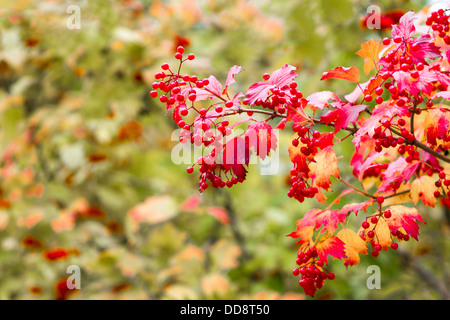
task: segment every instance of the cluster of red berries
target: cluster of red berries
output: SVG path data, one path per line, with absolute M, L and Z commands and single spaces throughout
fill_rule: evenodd
M 255 106 L 260 106 L 264 108 L 272 110 L 282 115 L 286 113 L 286 106 L 288 105 L 293 107 L 294 109 L 300 107 L 302 104 L 303 95 L 297 88 L 297 83 L 293 81 L 288 85 L 286 85 L 280 88 L 278 87 L 271 89 L 271 93 L 264 101 L 260 98 L 256 99 L 254 103 Z M 264 73 L 263 79 L 267 81 L 270 79 L 270 75 Z M 243 105 L 249 105 L 249 99 L 247 98 L 242 101 Z
M 442 38 L 444 42 L 448 45 L 450 45 L 450 36 L 448 35 L 449 29 L 450 31 L 449 17 L 446 13 L 446 10 L 442 9 L 437 10 L 439 11 L 432 12 L 432 14 L 428 17 L 426 21 L 426 25 L 431 27 L 433 31 L 435 31 L 440 38 Z
M 294 198 L 300 202 L 303 202 L 307 198 L 313 198 L 319 191 L 317 187 L 308 187 L 309 167 L 305 165 L 306 166 L 297 166 L 290 171 L 291 178 L 290 176 L 291 187 L 287 194 L 290 198 Z M 321 137 L 321 133 L 317 131 L 314 131 L 307 127 L 297 124 L 293 124 L 292 130 L 297 133 L 297 137 L 292 140 L 291 143 L 294 147 L 298 147 L 301 142 L 300 152 L 305 156 L 305 161 L 309 161 L 308 157 L 316 153 L 319 142 L 319 138 Z
M 303 289 L 307 295 L 313 296 L 316 290 L 322 288 L 326 279 L 331 280 L 335 279 L 334 273 L 330 272 L 327 273 L 325 267 L 324 269 L 325 262 L 319 259 L 317 259 L 318 255 L 316 249 L 308 249 L 304 252 L 302 251 L 297 254 L 296 264 L 300 267 L 295 268 L 292 272 L 294 276 L 300 276 L 299 284 Z
M 197 166 L 200 173 L 199 186 L 200 191 L 207 189 L 209 185 L 214 188 L 219 188 L 230 187 L 245 180 L 245 174 L 240 174 L 237 176 L 233 175 L 233 171 L 225 167 L 221 164 L 216 164 L 215 160 L 218 155 L 224 148 L 220 143 L 223 137 L 230 134 L 229 121 L 223 118 L 224 114 L 224 109 L 230 108 L 234 105 L 232 101 L 219 102 L 207 108 L 197 109 L 194 103 L 197 99 L 197 93 L 196 88 L 201 89 L 209 85 L 209 79 L 200 79 L 195 75 L 174 73 L 167 62 L 161 65 L 161 71 L 155 74 L 156 81 L 152 84 L 152 90 L 150 96 L 156 99 L 159 95 L 159 100 L 167 105 L 167 110 L 173 109 L 173 118 L 178 127 L 182 129 L 180 133 L 179 141 L 183 143 L 190 143 L 198 147 L 205 146 L 203 147 L 213 146 L 212 150 L 207 156 L 198 158 L 194 165 L 187 168 L 186 170 L 189 174 L 194 172 L 194 167 Z M 181 65 L 186 61 L 195 60 L 195 54 L 190 54 L 184 57 L 184 47 L 179 46 L 174 56 L 179 62 L 178 70 L 181 70 Z M 160 96 L 157 90 L 158 89 L 163 92 Z M 190 123 L 187 119 L 196 119 Z M 223 174 L 226 178 L 221 178 Z
M 387 210 L 382 213 L 373 215 L 366 218 L 366 221 L 362 222 L 361 226 L 364 231 L 360 235 L 363 240 L 366 240 L 366 235 L 370 240 L 370 244 L 373 250 L 372 249 L 371 255 L 376 258 L 379 254 L 383 247 L 379 243 L 377 237 L 376 239 L 376 234 L 375 230 L 379 219 L 387 219 L 391 218 L 392 214 L 390 210 Z M 399 230 L 394 234 L 392 234 L 393 237 L 397 237 L 400 240 L 409 241 L 409 235 L 403 235 Z M 384 197 L 380 196 L 377 198 L 377 202 L 381 205 L 384 201 Z M 393 242 L 392 242 L 390 247 L 394 250 L 398 249 L 398 244 Z

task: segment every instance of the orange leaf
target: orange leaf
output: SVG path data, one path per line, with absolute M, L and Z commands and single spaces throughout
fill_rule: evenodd
M 328 71 L 324 73 L 321 79 L 322 80 L 328 79 L 332 78 L 341 79 L 357 83 L 359 83 L 360 78 L 360 74 L 358 69 L 353 66 L 349 68 L 343 67 L 337 67 Z
M 313 176 L 314 178 L 315 185 L 328 191 L 331 183 L 330 176 L 335 176 L 333 177 L 339 178 L 339 173 L 340 171 L 337 165 L 338 160 L 331 145 L 322 150 L 317 153 L 314 158 L 316 164 Z
M 336 236 L 342 240 L 345 244 L 345 251 L 346 257 L 344 260 L 346 266 L 350 265 L 351 266 L 358 264 L 360 260 L 359 254 L 367 254 L 367 246 L 364 240 L 353 231 L 344 227 Z

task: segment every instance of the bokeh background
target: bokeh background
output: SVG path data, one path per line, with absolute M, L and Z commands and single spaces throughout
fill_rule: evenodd
M 185 70 L 202 78 L 213 74 L 222 81 L 232 65 L 244 66 L 231 90 L 244 92 L 266 72 L 270 73 L 287 63 L 298 67 L 300 88 L 305 95 L 322 90 L 332 90 L 342 95 L 352 89 L 343 81 L 320 82 L 321 73 L 337 66 L 357 66 L 362 70 L 363 60 L 354 54 L 363 42 L 384 37 L 390 30 L 367 30 L 359 23 L 371 4 L 378 4 L 382 10 L 421 10 L 427 1 L 291 0 L 274 1 L 218 0 L 124 0 L 120 1 L 0 0 L 0 299 L 306 299 L 291 272 L 295 266 L 296 242 L 285 236 L 295 230 L 295 221 L 317 204 L 313 201 L 301 204 L 287 197 L 287 177 L 290 167 L 287 149 L 291 132 L 280 134 L 280 170 L 278 175 L 261 176 L 257 165 L 250 167 L 247 181 L 226 190 L 209 190 L 199 195 L 197 177 L 185 173 L 186 165 L 174 165 L 171 159 L 173 122 L 165 107 L 149 97 L 153 76 L 163 62 L 174 63 L 173 54 L 180 43 L 198 57 Z M 422 209 L 428 225 L 421 227 L 421 240 L 401 244 L 401 252 L 384 252 L 377 259 L 364 255 L 361 264 L 347 269 L 339 262 L 330 264 L 337 280 L 327 282 L 313 299 L 448 299 L 449 263 L 449 214 L 442 208 Z M 81 271 L 81 290 L 66 290 L 65 281 L 69 265 L 78 265 Z M 366 285 L 369 265 L 379 265 L 381 272 L 381 290 L 369 290 Z M 66 24 L 73 12 L 66 12 L 71 4 L 80 7 L 80 29 L 69 29 Z M 343 159 L 339 164 L 343 175 L 350 179 L 351 169 Z M 349 142 L 338 151 L 346 159 L 353 153 Z M 355 218 L 348 223 L 357 227 L 361 222 Z M 337 195 L 341 188 L 337 183 L 333 188 Z

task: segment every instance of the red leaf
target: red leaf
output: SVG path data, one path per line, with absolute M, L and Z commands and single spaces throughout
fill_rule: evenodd
M 391 233 L 396 233 L 398 229 L 402 228 L 408 235 L 412 237 L 416 240 L 418 240 L 419 232 L 418 233 L 419 227 L 417 221 L 425 223 L 423 219 L 419 213 L 416 208 L 412 208 L 400 205 L 388 207 L 392 215 L 389 219 L 385 219 L 388 225 Z
M 236 65 L 232 67 L 231 67 L 228 74 L 225 84 L 225 88 L 223 90 L 222 94 L 226 94 L 228 86 L 234 83 L 235 83 L 234 76 L 243 70 L 243 69 L 240 65 Z
M 335 236 L 326 234 L 322 237 L 316 245 L 315 248 L 321 261 L 327 262 L 328 254 L 337 259 L 341 259 L 346 257 L 345 252 L 345 244 L 342 240 Z
M 322 80 L 328 79 L 332 78 L 341 79 L 357 83 L 359 83 L 360 78 L 360 74 L 358 69 L 353 66 L 349 68 L 343 67 L 337 67 L 328 71 L 324 73 L 321 79 Z
M 263 121 L 259 122 L 256 122 L 249 125 L 247 130 L 245 133 L 245 140 L 247 144 L 247 148 L 253 147 L 259 157 L 264 160 L 269 153 L 271 149 L 275 150 L 277 146 L 277 138 L 274 131 L 270 125 Z
M 260 99 L 264 101 L 268 97 L 270 89 L 277 87 L 281 88 L 285 86 L 290 84 L 297 76 L 297 74 L 291 71 L 296 70 L 296 68 L 287 64 L 280 69 L 273 72 L 269 80 L 256 83 L 251 85 L 246 95 L 249 100 L 249 104 L 252 105 L 254 104 L 256 100 Z

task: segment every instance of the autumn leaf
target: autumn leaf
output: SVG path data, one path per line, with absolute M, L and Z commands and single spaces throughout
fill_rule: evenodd
M 340 259 L 345 258 L 345 244 L 342 240 L 335 236 L 329 234 L 325 234 L 325 235 L 321 237 L 317 244 L 316 243 L 315 248 L 320 259 L 326 263 L 327 263 L 327 258 L 329 254 L 336 259 Z
M 365 241 L 358 235 L 353 231 L 347 228 L 343 227 L 336 236 L 340 239 L 345 243 L 345 253 L 346 257 L 344 260 L 346 266 L 352 266 L 358 264 L 360 260 L 359 254 L 367 254 L 367 246 Z
M 338 159 L 331 145 L 320 151 L 315 155 L 314 159 L 317 165 L 316 166 L 313 175 L 315 185 L 328 191 L 331 184 L 330 176 L 333 176 L 339 179 L 339 173 L 340 171 L 337 165 Z
M 353 66 L 348 68 L 344 67 L 337 67 L 328 71 L 328 72 L 323 73 L 321 80 L 324 80 L 333 78 L 337 79 L 341 79 L 357 83 L 359 83 L 360 78 L 360 74 L 358 69 Z
M 270 125 L 263 121 L 259 122 L 255 122 L 249 125 L 245 133 L 245 140 L 248 148 L 252 148 L 256 151 L 256 155 L 260 157 L 263 161 L 271 150 L 276 150 L 277 146 L 277 138 L 274 131 Z
M 415 205 L 420 200 L 427 206 L 435 207 L 436 198 L 434 197 L 434 193 L 437 189 L 435 185 L 435 179 L 429 176 L 421 176 L 414 180 L 411 184 L 411 188 L 410 195 Z
M 368 218 L 367 222 L 369 223 L 369 227 L 370 228 L 366 229 L 361 228 L 359 232 L 361 233 L 361 232 L 365 233 L 365 236 L 366 242 L 370 242 L 372 240 L 369 236 L 368 238 L 367 232 L 372 229 L 375 235 L 374 239 L 376 239 L 376 243 L 380 245 L 383 250 L 387 251 L 390 246 L 392 242 L 390 227 L 389 226 L 385 219 L 381 218 L 383 219 L 378 219 L 377 223 L 373 224 Z
M 268 96 L 270 90 L 277 87 L 282 87 L 291 83 L 297 76 L 297 74 L 293 72 L 297 68 L 286 64 L 282 68 L 277 70 L 273 72 L 268 81 L 264 81 L 256 83 L 251 85 L 246 95 L 249 100 L 249 104 L 253 105 L 257 99 L 265 100 Z
M 418 233 L 419 227 L 417 221 L 425 223 L 422 217 L 416 208 L 412 208 L 401 205 L 395 205 L 397 206 L 392 206 L 387 209 L 391 211 L 391 217 L 388 219 L 386 219 L 387 224 L 389 227 L 390 231 L 394 234 L 401 228 L 410 236 L 417 240 L 418 240 L 419 232 Z M 379 221 L 384 221 L 383 219 Z
M 355 53 L 365 59 L 364 68 L 365 73 L 368 74 L 374 68 L 376 64 L 379 60 L 379 53 L 381 52 L 382 48 L 381 46 L 380 48 L 380 40 L 376 41 L 372 39 L 367 42 L 366 42 L 361 45 L 361 49 Z
M 235 83 L 234 76 L 243 70 L 242 66 L 238 65 L 234 65 L 236 66 L 231 67 L 228 74 L 225 84 L 225 86 L 222 92 L 222 94 L 227 94 L 227 92 L 228 86 L 234 83 Z
M 430 145 L 435 146 L 437 145 L 437 139 L 441 139 L 446 136 L 449 128 L 450 118 L 450 112 L 444 109 L 440 108 L 436 108 L 428 111 L 425 118 L 424 125 L 424 130 L 427 141 Z

